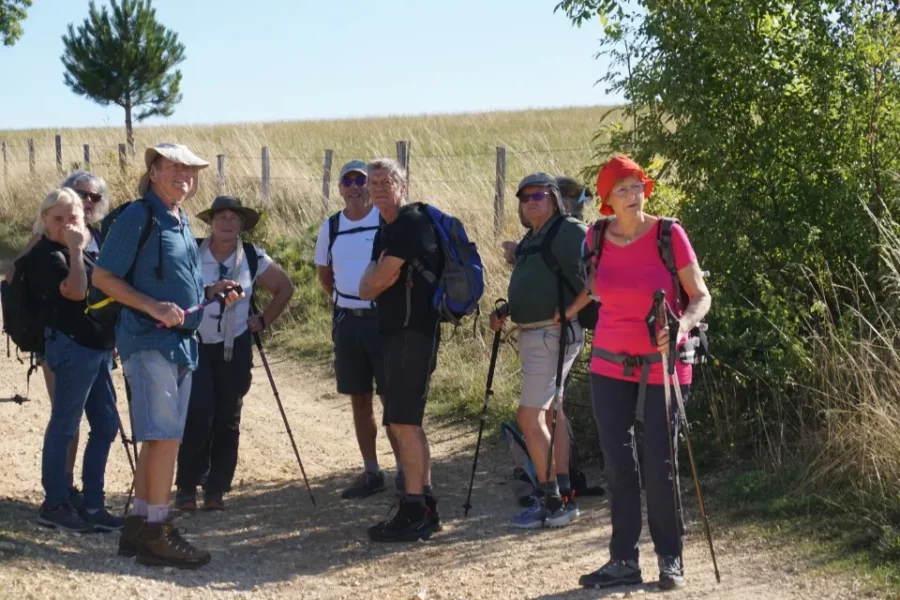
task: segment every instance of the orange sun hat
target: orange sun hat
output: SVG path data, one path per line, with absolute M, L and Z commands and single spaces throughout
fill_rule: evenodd
M 596 188 L 597 194 L 601 201 L 599 212 L 605 216 L 612 216 L 614 212 L 607 202 L 607 197 L 611 192 L 615 182 L 633 175 L 637 176 L 644 184 L 644 197 L 649 197 L 655 185 L 654 180 L 648 177 L 637 163 L 627 156 L 621 155 L 615 155 L 601 169 L 597 177 Z

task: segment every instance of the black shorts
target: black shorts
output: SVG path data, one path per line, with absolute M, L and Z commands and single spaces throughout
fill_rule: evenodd
M 432 335 L 412 330 L 406 330 L 385 336 L 384 347 L 386 378 L 386 385 L 384 421 L 389 424 L 422 425 L 431 376 L 435 368 L 440 338 L 440 326 L 438 322 Z
M 382 346 L 382 339 L 377 329 L 377 319 L 373 313 L 358 317 L 351 312 L 338 309 L 334 315 L 332 338 L 334 343 L 335 357 L 334 364 L 338 393 L 347 395 L 368 394 L 373 393 L 373 378 L 375 382 L 375 393 L 382 394 L 385 388 L 384 361 Z

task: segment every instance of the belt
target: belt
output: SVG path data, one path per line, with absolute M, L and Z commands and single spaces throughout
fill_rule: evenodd
M 638 405 L 642 406 L 645 399 L 647 382 L 648 382 L 651 365 L 662 361 L 662 356 L 658 353 L 639 355 L 629 355 L 622 353 L 614 353 L 597 347 L 593 347 L 590 356 L 624 365 L 623 374 L 628 377 L 633 376 L 635 367 L 641 367 L 641 372 L 639 384 Z
M 371 308 L 350 308 L 336 307 L 335 312 L 343 314 L 350 314 L 356 317 L 371 317 L 376 315 L 375 309 Z
M 526 330 L 531 330 L 545 328 L 556 327 L 560 327 L 551 319 L 547 320 L 522 324 L 517 322 L 516 325 L 519 329 Z

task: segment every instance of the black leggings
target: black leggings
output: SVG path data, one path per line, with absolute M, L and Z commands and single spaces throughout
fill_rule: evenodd
M 251 335 L 248 331 L 235 338 L 231 361 L 224 361 L 224 343 L 200 344 L 198 368 L 193 374 L 191 394 L 185 429 L 178 455 L 176 484 L 179 489 L 193 490 L 205 479 L 204 490 L 210 493 L 224 493 L 230 491 L 238 457 L 239 431 L 243 397 L 249 390 L 251 384 L 252 352 Z
M 639 552 L 638 545 L 642 526 L 640 473 L 634 437 L 634 427 L 639 387 L 638 383 L 592 374 L 592 403 L 600 441 L 605 460 L 605 473 L 608 480 L 613 534 L 610 544 L 610 558 L 617 560 L 638 560 Z M 679 486 L 677 512 L 673 502 L 669 448 L 663 385 L 647 385 L 643 421 L 644 425 L 643 470 L 647 500 L 648 524 L 657 555 L 672 556 L 679 554 L 683 542 L 684 528 Z M 674 439 L 677 472 L 678 408 L 672 388 L 672 431 Z M 686 401 L 690 386 L 680 386 Z

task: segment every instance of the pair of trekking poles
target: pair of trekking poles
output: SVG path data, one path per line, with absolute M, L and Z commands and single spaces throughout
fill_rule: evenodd
M 265 369 L 291 444 L 300 469 L 301 474 L 312 504 L 316 507 L 316 502 L 313 494 L 290 426 L 268 361 L 265 353 L 259 333 L 253 332 L 252 336 Z M 135 484 L 134 477 L 136 473 L 135 466 L 138 454 L 137 443 L 133 436 L 134 425 L 131 407 L 131 395 L 130 388 L 126 378 L 126 394 L 129 414 L 132 430 L 131 442 L 134 454 L 134 462 L 128 447 L 128 441 L 120 418 L 118 419 L 121 439 L 128 455 L 133 477 L 123 512 L 126 516 L 133 497 Z M 198 311 L 213 303 L 217 302 L 223 306 L 226 295 L 233 291 L 239 293 L 243 291 L 240 285 L 215 294 L 214 297 L 186 310 L 184 314 L 190 314 Z M 251 298 L 250 308 L 253 315 L 258 315 L 258 310 Z M 156 326 L 160 328 L 161 323 Z
M 675 367 L 677 351 L 677 336 L 680 326 L 679 320 L 666 301 L 666 291 L 658 290 L 654 295 L 654 302 L 646 321 L 652 344 L 656 346 L 658 331 L 666 329 L 670 332 L 667 352 L 660 353 L 665 377 L 664 394 L 666 409 L 666 419 L 670 456 L 670 463 L 676 528 L 678 526 L 681 509 L 677 486 L 678 478 L 675 457 L 672 414 L 672 395 L 670 386 L 674 388 L 680 416 L 684 426 L 683 432 L 688 450 L 693 479 L 713 565 L 716 581 L 721 582 L 704 500 L 701 489 L 690 436 L 690 426 L 687 418 L 683 396 Z M 555 390 L 546 475 L 545 480 L 549 481 L 552 474 L 552 461 L 558 415 L 561 407 L 567 320 L 565 316 L 565 307 L 561 304 L 559 308 L 560 330 Z M 463 506 L 466 517 L 471 507 L 471 497 L 489 401 L 493 394 L 492 385 L 501 337 L 501 329 L 494 333 L 485 394 L 481 414 L 477 442 L 466 502 Z M 508 315 L 509 307 L 505 300 L 499 298 L 495 304 L 495 313 L 501 318 Z M 679 546 L 679 559 L 683 566 L 683 558 Z M 678 538 L 682 537 L 679 529 Z

